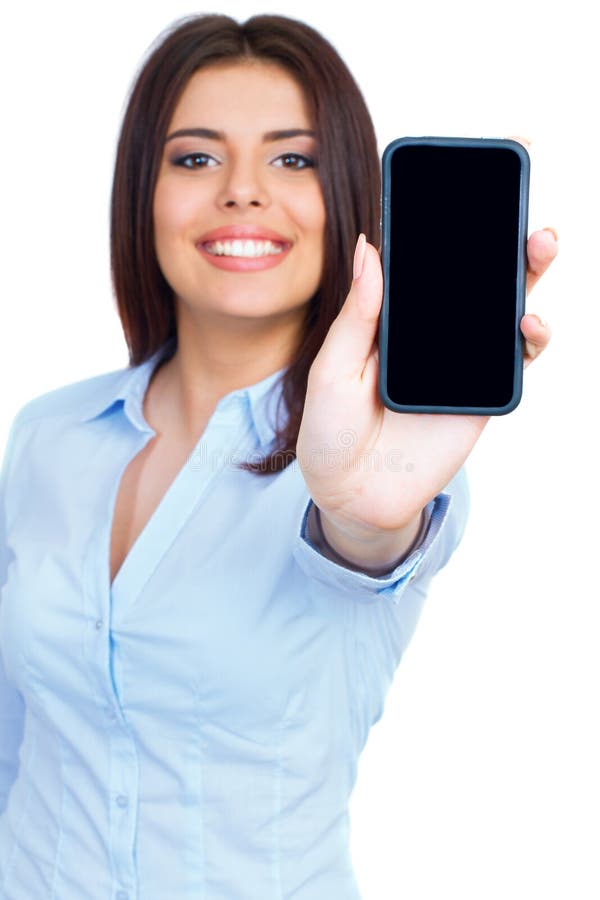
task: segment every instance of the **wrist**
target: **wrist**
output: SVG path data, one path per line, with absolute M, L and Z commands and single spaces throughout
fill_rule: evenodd
M 406 526 L 390 532 L 371 528 L 340 528 L 326 513 L 322 513 L 314 503 L 311 508 L 312 521 L 310 529 L 311 538 L 324 556 L 348 568 L 366 573 L 376 577 L 390 572 L 406 559 L 423 540 L 429 523 L 429 518 L 425 510 L 420 511 Z

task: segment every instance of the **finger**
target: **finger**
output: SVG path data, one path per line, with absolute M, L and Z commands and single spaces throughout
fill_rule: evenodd
M 516 135 L 511 135 L 508 139 L 514 140 L 522 144 L 526 149 L 530 147 L 532 142 L 530 138 L 525 137 Z
M 383 293 L 383 277 L 380 257 L 375 247 L 367 242 L 365 236 L 361 234 L 357 243 L 354 263 L 363 270 L 354 277 L 350 290 L 339 313 L 332 323 L 320 350 L 313 362 L 311 373 L 318 376 L 320 381 L 335 381 L 361 378 L 371 354 L 376 337 Z
M 551 337 L 551 330 L 548 323 L 535 314 L 526 314 L 521 321 L 521 331 L 525 339 L 524 358 L 524 369 L 540 355 L 547 346 Z
M 530 292 L 540 278 L 548 268 L 558 253 L 558 236 L 556 230 L 549 227 L 531 234 L 527 243 L 527 260 L 526 293 Z

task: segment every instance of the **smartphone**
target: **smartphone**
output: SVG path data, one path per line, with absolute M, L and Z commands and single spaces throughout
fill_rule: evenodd
M 382 257 L 384 292 L 379 328 L 379 392 L 385 407 L 400 412 L 500 415 L 512 412 L 521 400 L 524 340 L 519 327 L 525 309 L 527 224 L 530 163 L 528 153 L 519 142 L 509 139 L 441 137 L 403 137 L 390 142 L 382 156 Z

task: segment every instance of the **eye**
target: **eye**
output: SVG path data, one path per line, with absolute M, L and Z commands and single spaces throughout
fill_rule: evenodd
M 278 168 L 279 167 L 297 170 L 315 166 L 315 161 L 311 158 L 300 154 L 290 153 L 283 154 L 274 161 Z M 277 164 L 281 161 L 281 166 Z
M 206 154 L 200 153 L 193 153 L 177 158 L 173 161 L 175 165 L 191 169 L 207 168 L 217 164 L 216 160 Z

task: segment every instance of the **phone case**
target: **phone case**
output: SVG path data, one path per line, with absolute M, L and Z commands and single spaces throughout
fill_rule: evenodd
M 526 149 L 517 141 L 501 138 L 424 137 L 401 137 L 393 141 L 385 148 L 382 159 L 382 263 L 384 275 L 384 293 L 379 325 L 379 394 L 384 405 L 397 412 L 445 413 L 454 414 L 504 415 L 515 409 L 522 397 L 524 339 L 519 326 L 520 321 L 525 311 L 527 252 L 527 231 L 530 160 Z M 389 309 L 388 282 L 390 243 L 391 184 L 390 163 L 393 152 L 399 145 L 411 145 L 477 147 L 481 146 L 502 148 L 509 146 L 517 153 L 521 161 L 520 193 L 518 234 L 519 248 L 517 271 L 517 308 L 515 338 L 515 362 L 512 399 L 505 405 L 498 407 L 476 407 L 403 405 L 395 403 L 388 395 L 387 386 L 388 318 Z

